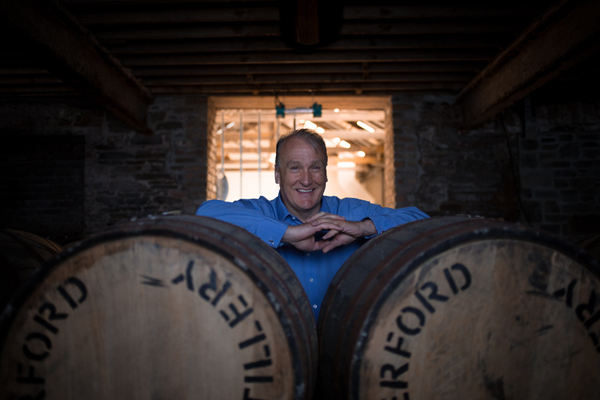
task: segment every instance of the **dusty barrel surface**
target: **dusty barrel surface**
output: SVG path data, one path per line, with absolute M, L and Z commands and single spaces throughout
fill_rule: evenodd
M 301 286 L 283 259 L 274 251 L 243 229 L 209 218 L 176 216 L 137 221 L 86 240 L 68 249 L 38 273 L 30 284 L 13 299 L 10 313 L 3 316 L 0 327 L 0 398 L 12 398 L 83 399 L 310 399 L 316 378 L 317 352 L 316 327 L 308 301 Z
M 0 312 L 12 296 L 18 287 L 25 283 L 29 277 L 47 261 L 55 255 L 63 250 L 61 246 L 49 240 L 28 232 L 3 228 L 0 232 Z
M 328 399 L 385 399 L 389 400 L 450 399 L 600 399 L 600 284 L 598 268 L 589 256 L 553 237 L 518 226 L 495 221 L 448 217 L 418 221 L 398 227 L 373 239 L 346 261 L 332 282 L 324 301 L 319 322 L 320 366 L 319 383 Z

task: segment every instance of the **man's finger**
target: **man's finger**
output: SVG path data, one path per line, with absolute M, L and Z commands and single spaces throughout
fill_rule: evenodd
M 325 247 L 331 242 L 327 240 L 323 240 L 321 241 L 316 241 L 314 245 L 313 250 L 314 251 L 322 250 Z
M 325 240 L 329 239 L 333 237 L 337 234 L 339 233 L 339 231 L 334 229 L 332 229 L 328 231 L 327 234 L 324 235 L 322 239 Z
M 331 214 L 323 212 L 319 212 L 310 218 L 306 220 L 306 223 L 312 222 L 317 220 L 318 219 L 323 218 L 327 218 L 337 220 L 345 220 L 346 218 L 342 216 L 334 214 Z

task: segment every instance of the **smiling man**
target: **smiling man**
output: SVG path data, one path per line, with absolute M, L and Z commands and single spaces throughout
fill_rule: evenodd
M 231 203 L 217 200 L 207 201 L 200 206 L 195 215 L 216 218 L 240 226 L 261 239 L 281 254 L 296 274 L 308 295 L 314 314 L 317 319 L 323 298 L 332 279 L 345 260 L 371 237 L 404 223 L 429 217 L 414 207 L 398 209 L 385 208 L 362 200 L 349 198 L 343 199 L 324 195 L 327 179 L 327 156 L 325 143 L 317 133 L 306 129 L 299 129 L 279 138 L 276 149 L 275 180 L 280 187 L 279 196 L 271 201 L 261 197 L 257 199 L 243 199 Z

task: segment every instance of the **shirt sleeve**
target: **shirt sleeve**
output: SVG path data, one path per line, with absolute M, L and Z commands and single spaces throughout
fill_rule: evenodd
M 358 221 L 369 218 L 374 224 L 378 234 L 400 225 L 417 220 L 429 218 L 429 216 L 415 207 L 409 207 L 397 209 L 383 207 L 366 201 L 355 199 L 343 199 L 338 204 L 338 214 L 344 216 L 349 220 Z M 373 235 L 366 238 L 370 238 L 376 235 Z
M 400 225 L 417 220 L 429 218 L 429 216 L 415 207 L 410 207 L 395 209 L 381 207 L 381 210 L 371 215 L 367 216 L 374 224 L 377 230 L 378 234 Z
M 265 200 L 266 204 L 262 204 L 260 199 L 254 200 L 241 200 L 233 202 L 227 202 L 219 200 L 210 200 L 203 203 L 196 212 L 196 215 L 214 218 L 226 222 L 233 224 L 245 229 L 259 238 L 273 248 L 278 248 L 281 244 L 281 240 L 288 226 L 286 223 L 277 220 L 273 211 L 268 207 L 268 201 Z

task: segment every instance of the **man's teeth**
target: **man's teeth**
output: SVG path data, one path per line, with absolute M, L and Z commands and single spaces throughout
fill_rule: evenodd
M 304 193 L 309 193 L 313 191 L 313 189 L 309 190 L 297 189 L 299 192 Z

